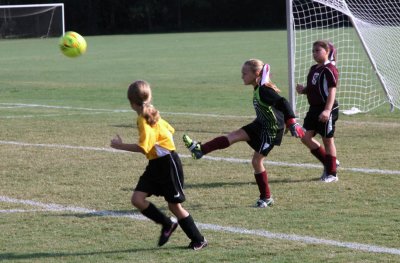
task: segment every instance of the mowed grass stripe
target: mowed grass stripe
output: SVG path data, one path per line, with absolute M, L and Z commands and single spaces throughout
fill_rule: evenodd
M 6 119 L 18 118 L 48 117 L 78 115 L 102 114 L 103 113 L 130 113 L 133 111 L 130 109 L 100 109 L 65 106 L 46 105 L 36 104 L 7 103 L 0 103 L 0 105 L 5 105 L 1 108 L 12 109 L 36 107 L 43 108 L 62 109 L 69 110 L 86 111 L 90 111 L 90 113 L 84 113 L 62 114 L 36 114 L 28 115 L 0 116 L 0 118 L 8 118 Z M 215 114 L 200 113 L 186 112 L 165 112 L 161 111 L 161 114 L 166 115 L 174 115 L 217 118 L 242 118 L 246 119 L 250 118 L 254 118 L 256 116 L 244 115 L 237 115 Z M 400 127 L 400 123 L 396 122 L 385 122 L 363 121 L 354 121 L 340 120 L 340 123 L 347 125 L 375 126 L 388 127 Z
M 303 236 L 292 234 L 274 233 L 264 230 L 253 230 L 229 226 L 222 226 L 213 224 L 197 223 L 198 227 L 204 230 L 208 230 L 220 232 L 226 232 L 238 234 L 251 235 L 263 237 L 270 239 L 276 239 L 285 240 L 310 244 L 335 246 L 340 247 L 368 252 L 381 253 L 400 255 L 400 249 L 394 248 L 390 248 L 365 244 L 350 242 L 344 242 L 319 238 L 308 236 Z M 0 196 L 0 202 L 21 204 L 45 208 L 42 212 L 73 212 L 84 213 L 97 216 L 122 217 L 137 220 L 149 220 L 140 214 L 131 212 L 127 213 L 110 211 L 105 210 L 99 211 L 91 209 L 79 207 L 54 204 L 55 203 L 49 204 L 38 202 L 31 200 L 26 200 L 16 199 L 5 196 Z M 7 211 L 0 210 L 0 214 Z M 37 212 L 37 210 L 29 210 L 27 211 Z
M 79 150 L 100 151 L 116 153 L 128 153 L 130 152 L 116 150 L 111 148 L 98 147 L 82 146 L 76 146 L 57 144 L 36 144 L 23 142 L 13 141 L 6 141 L 0 140 L 0 144 L 9 145 L 23 146 L 28 147 L 42 147 L 51 148 L 74 149 Z M 349 168 L 341 167 L 338 169 L 358 173 L 377 174 L 396 175 L 400 175 L 400 170 L 388 170 L 361 168 Z M 282 162 L 270 161 L 266 160 L 265 163 L 275 166 L 296 167 L 309 169 L 320 168 L 323 166 L 319 165 L 305 163 L 296 163 Z M 203 159 L 213 161 L 222 161 L 234 163 L 251 163 L 251 159 L 245 159 L 225 157 L 220 157 L 204 156 Z M 190 155 L 180 154 L 180 157 L 185 158 L 192 158 Z

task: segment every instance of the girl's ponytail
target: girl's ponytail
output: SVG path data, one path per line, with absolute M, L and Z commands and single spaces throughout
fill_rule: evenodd
M 146 120 L 148 124 L 152 126 L 153 125 L 157 123 L 160 117 L 159 111 L 150 103 L 143 103 L 142 107 L 143 107 L 142 115 Z
M 134 104 L 141 107 L 141 111 L 139 114 L 143 116 L 146 120 L 149 125 L 153 125 L 157 123 L 160 118 L 159 112 L 151 103 L 151 89 L 149 83 L 143 80 L 137 80 L 130 85 L 128 89 L 127 97 L 131 104 Z
M 328 58 L 330 62 L 334 65 L 336 64 L 337 55 L 337 51 L 334 45 L 332 44 L 334 43 L 328 42 L 329 50 Z

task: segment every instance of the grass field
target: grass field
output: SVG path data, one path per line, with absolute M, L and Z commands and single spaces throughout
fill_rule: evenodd
M 214 152 L 202 160 L 192 160 L 180 139 L 185 132 L 202 142 L 238 128 L 252 120 L 254 114 L 251 102 L 251 88 L 241 84 L 240 67 L 246 59 L 256 57 L 268 62 L 272 68 L 272 78 L 287 96 L 287 74 L 286 31 L 260 31 L 256 32 L 228 32 L 87 37 L 88 53 L 77 59 L 64 58 L 58 50 L 57 39 L 17 40 L 0 41 L 0 181 L 0 261 L 13 262 L 400 262 L 400 220 L 399 109 L 390 114 L 388 104 L 368 114 L 349 116 L 341 115 L 337 124 L 336 143 L 341 164 L 338 183 L 324 184 L 317 181 L 323 169 L 302 144 L 294 138 L 285 135 L 283 144 L 271 153 L 266 163 L 272 192 L 277 205 L 267 209 L 252 208 L 259 194 L 249 162 L 253 151 L 244 143 L 238 143 L 225 150 Z M 209 247 L 198 252 L 185 249 L 189 242 L 180 228 L 163 248 L 156 247 L 160 227 L 142 217 L 130 204 L 131 192 L 147 162 L 142 155 L 113 151 L 109 146 L 110 138 L 119 133 L 127 142 L 136 142 L 135 113 L 130 110 L 126 97 L 126 88 L 135 79 L 144 79 L 152 83 L 155 106 L 176 129 L 175 140 L 184 165 L 187 201 L 183 204 L 193 216 L 209 242 Z M 151 197 L 152 201 L 166 212 L 167 208 L 163 199 Z

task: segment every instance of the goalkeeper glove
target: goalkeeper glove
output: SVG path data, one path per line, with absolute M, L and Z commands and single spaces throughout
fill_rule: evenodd
M 286 121 L 286 126 L 290 131 L 292 136 L 296 137 L 297 138 L 302 138 L 305 134 L 303 127 L 298 123 L 297 123 L 295 118 L 291 118 Z

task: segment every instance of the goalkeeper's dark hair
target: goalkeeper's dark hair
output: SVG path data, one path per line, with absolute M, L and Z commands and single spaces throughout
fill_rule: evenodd
M 149 125 L 154 125 L 159 120 L 160 116 L 159 112 L 151 103 L 152 94 L 151 89 L 149 83 L 143 80 L 138 80 L 129 85 L 127 96 L 130 103 L 141 107 L 140 115 L 144 117 Z
M 255 74 L 261 79 L 262 75 L 262 71 L 263 67 L 265 64 L 264 62 L 258 59 L 250 59 L 246 61 L 245 61 L 244 65 L 249 67 L 251 71 Z M 268 82 L 263 85 L 270 88 L 271 88 L 277 92 L 277 93 L 281 92 L 279 88 L 271 81 L 269 80 Z
M 328 52 L 328 59 L 332 62 L 336 62 L 337 58 L 337 51 L 333 43 L 325 40 L 318 40 L 313 43 L 313 47 L 314 47 L 318 46 L 323 48 L 324 49 Z

